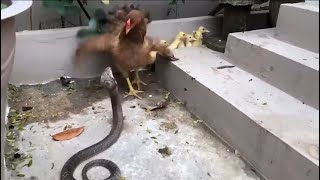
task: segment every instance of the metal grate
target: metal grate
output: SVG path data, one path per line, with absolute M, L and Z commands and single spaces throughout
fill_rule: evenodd
M 82 22 L 82 21 L 79 16 L 79 20 L 78 21 L 72 20 L 69 18 L 65 18 L 59 17 L 61 18 L 57 18 L 49 19 L 44 21 L 40 21 L 39 26 L 39 30 L 50 29 L 64 28 L 73 27 L 81 26 Z

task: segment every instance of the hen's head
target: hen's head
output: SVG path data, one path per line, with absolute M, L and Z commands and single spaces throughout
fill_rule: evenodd
M 144 13 L 142 11 L 136 10 L 132 10 L 127 14 L 126 19 L 126 24 L 125 28 L 126 30 L 126 34 L 127 34 L 133 29 L 139 25 L 143 23 L 145 23 L 144 18 Z

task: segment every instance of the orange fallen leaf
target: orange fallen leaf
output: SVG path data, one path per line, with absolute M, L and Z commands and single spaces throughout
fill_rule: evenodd
M 67 130 L 64 131 L 56 134 L 52 136 L 53 139 L 59 141 L 69 140 L 80 135 L 84 130 L 84 127 L 78 127 L 80 128 L 75 128 Z

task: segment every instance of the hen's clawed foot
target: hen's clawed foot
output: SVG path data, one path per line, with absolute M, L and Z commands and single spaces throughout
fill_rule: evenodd
M 140 99 L 143 99 L 141 97 L 137 95 L 137 93 L 141 93 L 145 91 L 141 91 L 133 89 L 131 90 L 127 93 L 126 94 L 124 97 L 126 98 L 126 97 L 130 96 L 134 96 Z
M 135 84 L 137 85 L 139 91 L 140 89 L 141 91 L 141 85 L 139 84 L 141 84 L 146 86 L 148 84 L 144 82 L 138 78 L 136 78 L 132 81 L 132 85 Z

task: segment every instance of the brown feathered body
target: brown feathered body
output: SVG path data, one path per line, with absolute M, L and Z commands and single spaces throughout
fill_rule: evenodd
M 114 29 L 111 33 L 107 33 L 103 35 L 90 38 L 80 45 L 78 49 L 78 54 L 85 54 L 99 52 L 111 53 L 112 55 L 113 64 L 117 67 L 124 77 L 128 77 L 128 73 L 132 70 L 136 70 L 141 67 L 154 63 L 154 58 L 151 57 L 150 52 L 157 51 L 161 55 L 167 57 L 173 57 L 172 52 L 168 48 L 161 46 L 150 37 L 146 37 L 147 27 L 147 21 L 145 20 L 145 16 L 143 12 L 138 10 L 132 10 L 126 14 L 126 18 L 123 18 L 123 12 L 122 16 L 119 16 L 117 21 L 114 21 L 115 26 L 112 28 Z M 127 34 L 126 32 L 126 22 L 129 18 L 135 25 Z

